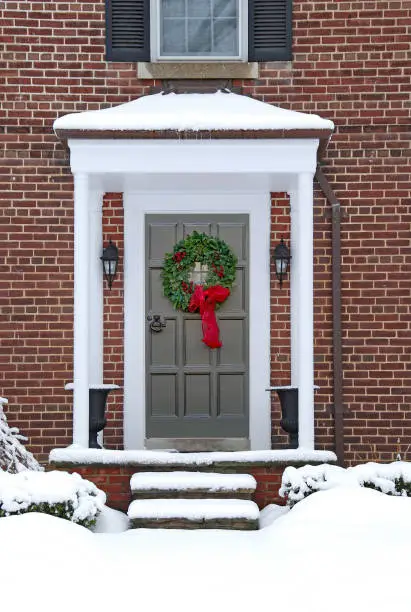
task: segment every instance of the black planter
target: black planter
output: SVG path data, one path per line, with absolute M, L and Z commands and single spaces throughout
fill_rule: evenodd
M 107 422 L 105 415 L 106 403 L 107 397 L 111 389 L 89 389 L 89 448 L 103 448 L 98 444 L 97 437 L 98 432 L 103 430 Z
M 298 448 L 298 388 L 291 388 L 289 389 L 276 389 L 280 401 L 282 416 L 280 423 L 281 428 L 289 434 L 290 448 Z

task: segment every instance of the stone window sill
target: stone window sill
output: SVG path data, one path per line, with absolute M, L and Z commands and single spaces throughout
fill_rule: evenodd
M 138 64 L 138 79 L 214 79 L 218 78 L 237 79 L 254 79 L 258 78 L 259 70 L 257 62 L 247 63 L 243 62 L 199 63 L 192 62 L 178 63 L 165 62 L 159 63 L 145 63 L 143 62 Z

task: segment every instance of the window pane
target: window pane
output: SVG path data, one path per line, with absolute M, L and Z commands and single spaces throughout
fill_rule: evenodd
M 238 47 L 237 24 L 235 19 L 225 19 L 221 20 L 217 20 L 214 24 L 214 48 L 213 50 L 215 54 L 225 55 L 229 56 L 238 55 Z
M 211 13 L 211 9 L 210 2 L 212 0 L 187 0 L 188 17 L 210 17 Z
M 164 19 L 163 22 L 161 48 L 161 53 L 165 55 L 184 55 L 186 51 L 185 46 L 185 19 Z
M 211 24 L 210 20 L 190 19 L 188 22 L 188 54 L 196 55 L 209 54 L 211 51 Z
M 237 0 L 213 0 L 213 13 L 215 18 L 222 17 L 237 17 Z
M 198 56 L 213 57 L 234 57 L 239 55 L 239 0 L 160 0 L 161 44 L 161 56 L 194 57 Z
M 185 17 L 185 0 L 162 0 L 162 17 Z

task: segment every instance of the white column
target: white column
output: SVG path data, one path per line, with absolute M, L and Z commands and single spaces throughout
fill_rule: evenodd
M 74 178 L 74 373 L 73 380 L 74 384 L 73 399 L 73 443 L 88 448 L 89 408 L 89 348 L 88 344 L 89 302 L 89 216 L 88 200 L 89 196 L 88 183 L 89 185 L 88 175 L 84 173 L 75 173 Z
M 298 367 L 298 355 L 299 351 L 298 342 L 298 312 L 299 298 L 298 294 L 299 286 L 299 239 L 298 192 L 294 191 L 290 193 L 290 220 L 291 218 L 290 245 L 291 258 L 290 267 L 290 304 L 291 340 L 291 386 L 299 387 Z
M 309 449 L 314 449 L 314 396 L 313 337 L 313 175 L 309 173 L 302 173 L 298 175 L 296 196 L 298 211 L 298 243 L 296 247 L 298 251 L 297 265 L 295 271 L 298 296 L 298 304 L 296 308 L 298 348 L 297 359 L 297 365 L 299 396 L 299 446 Z
M 88 327 L 89 341 L 89 380 L 91 384 L 103 384 L 103 268 L 101 258 L 103 247 L 102 220 L 102 214 L 103 194 L 99 192 L 91 192 L 89 198 L 89 323 Z

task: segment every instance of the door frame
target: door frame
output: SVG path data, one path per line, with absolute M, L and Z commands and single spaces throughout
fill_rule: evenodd
M 146 370 L 145 329 L 145 214 L 249 214 L 249 220 L 249 402 L 249 424 L 250 446 L 251 450 L 262 450 L 271 448 L 270 396 L 266 391 L 270 380 L 270 194 L 266 192 L 239 193 L 207 192 L 198 193 L 183 191 L 174 192 L 130 191 L 124 194 L 124 449 L 143 449 L 145 442 L 145 404 L 146 400 L 145 377 Z

